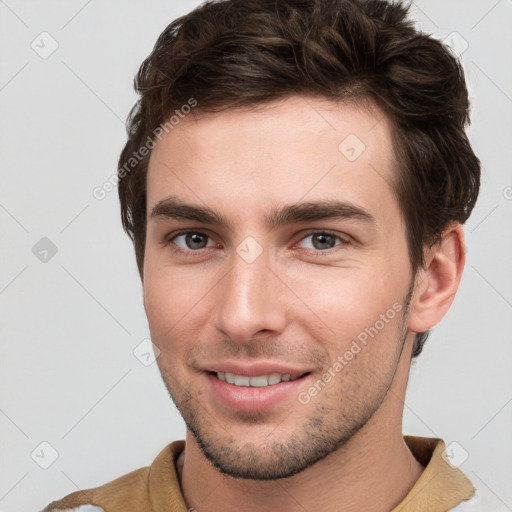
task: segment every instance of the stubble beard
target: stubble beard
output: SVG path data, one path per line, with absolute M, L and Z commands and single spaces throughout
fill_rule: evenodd
M 239 439 L 217 424 L 198 399 L 173 378 L 164 368 L 160 368 L 163 381 L 174 403 L 180 412 L 187 426 L 205 457 L 222 473 L 235 478 L 259 480 L 272 480 L 290 477 L 305 470 L 344 446 L 365 426 L 382 404 L 394 379 L 407 335 L 406 323 L 413 288 L 412 283 L 403 302 L 404 306 L 401 312 L 397 349 L 387 373 L 378 379 L 378 390 L 372 394 L 370 403 L 364 389 L 364 382 L 357 383 L 353 389 L 363 388 L 362 396 L 363 400 L 348 399 L 347 395 L 333 405 L 321 404 L 321 396 L 317 396 L 304 422 L 296 426 L 294 432 L 285 439 L 278 439 L 279 424 L 267 436 L 268 442 L 256 444 L 248 441 L 241 444 Z M 264 413 L 240 413 L 240 419 L 244 425 L 254 424 L 256 428 L 264 419 Z

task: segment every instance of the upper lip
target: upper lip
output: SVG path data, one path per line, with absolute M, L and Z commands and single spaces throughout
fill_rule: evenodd
M 288 374 L 292 376 L 300 376 L 311 371 L 310 369 L 298 367 L 299 366 L 291 366 L 284 363 L 272 362 L 260 362 L 244 363 L 232 361 L 225 361 L 221 362 L 209 364 L 201 368 L 203 371 L 229 373 L 242 376 L 247 376 L 252 377 L 265 375 L 269 375 L 273 373 L 277 373 L 283 375 Z

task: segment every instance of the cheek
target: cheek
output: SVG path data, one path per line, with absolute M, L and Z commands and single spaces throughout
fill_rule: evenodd
M 176 363 L 182 359 L 182 353 L 186 347 L 182 346 L 180 342 L 183 337 L 179 332 L 183 327 L 184 322 L 180 320 L 183 316 L 176 306 L 181 300 L 182 294 L 176 293 L 176 288 L 171 287 L 169 281 L 159 276 L 149 274 L 145 276 L 144 285 L 144 303 L 152 341 L 159 351 L 157 362 L 161 372 L 168 379 L 177 372 Z
M 144 304 L 151 332 L 155 343 L 161 343 L 163 338 L 169 333 L 178 322 L 183 315 L 182 309 L 186 299 L 187 289 L 182 287 L 169 273 L 157 269 L 149 263 L 146 268 L 151 268 L 145 275 L 143 287 L 144 299 Z
M 407 276 L 397 270 L 387 269 L 385 264 L 379 265 L 373 261 L 373 265 L 355 264 L 346 268 L 311 266 L 306 273 L 298 268 L 294 271 L 287 270 L 286 284 L 303 302 L 298 303 L 294 317 L 304 325 L 309 323 L 309 329 L 313 331 L 313 325 L 319 326 L 319 318 L 329 339 L 333 339 L 333 343 L 342 344 L 341 349 L 361 332 L 375 324 L 382 314 L 386 315 L 386 326 L 395 324 L 397 309 L 402 309 L 394 304 L 402 302 L 407 286 Z
M 144 304 L 153 342 L 163 352 L 167 352 L 172 348 L 174 354 L 186 348 L 181 346 L 181 340 L 189 339 L 197 333 L 205 318 L 208 301 L 207 291 L 209 279 L 198 272 L 191 272 L 179 267 L 172 268 L 149 257 L 143 285 Z

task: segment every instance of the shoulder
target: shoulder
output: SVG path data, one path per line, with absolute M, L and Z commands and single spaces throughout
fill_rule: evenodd
M 148 491 L 147 487 L 149 467 L 144 467 L 124 475 L 98 487 L 74 492 L 59 500 L 53 502 L 46 506 L 42 512 L 102 512 L 110 507 L 121 504 L 127 507 L 122 509 L 128 512 L 132 510 L 132 504 L 136 504 L 135 510 L 144 505 Z
M 125 512 L 139 512 L 143 510 L 153 510 L 153 504 L 164 499 L 164 494 L 172 491 L 178 501 L 181 496 L 180 489 L 175 469 L 176 459 L 183 450 L 185 445 L 185 441 L 176 441 L 166 446 L 157 456 L 151 465 L 138 469 L 98 487 L 74 492 L 59 500 L 53 502 L 46 506 L 42 512 L 108 512 L 112 510 L 121 510 Z
M 103 508 L 98 507 L 91 505 L 82 505 L 72 509 L 59 509 L 59 512 L 105 512 Z

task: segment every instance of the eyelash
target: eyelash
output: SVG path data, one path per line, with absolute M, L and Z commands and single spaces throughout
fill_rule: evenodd
M 194 256 L 205 248 L 193 250 L 194 249 L 183 249 L 175 244 L 174 241 L 177 237 L 188 234 L 199 234 L 211 240 L 210 236 L 200 231 L 192 230 L 185 230 L 174 234 L 165 238 L 163 245 L 168 246 L 175 245 L 172 249 L 174 251 L 188 257 Z M 336 249 L 336 247 L 345 246 L 349 244 L 349 240 L 342 237 L 335 232 L 327 230 L 314 230 L 303 235 L 299 242 L 313 235 L 324 234 L 331 236 L 339 240 L 341 243 L 329 249 L 324 250 L 316 249 L 304 249 L 307 251 L 314 251 L 319 255 L 333 253 Z

